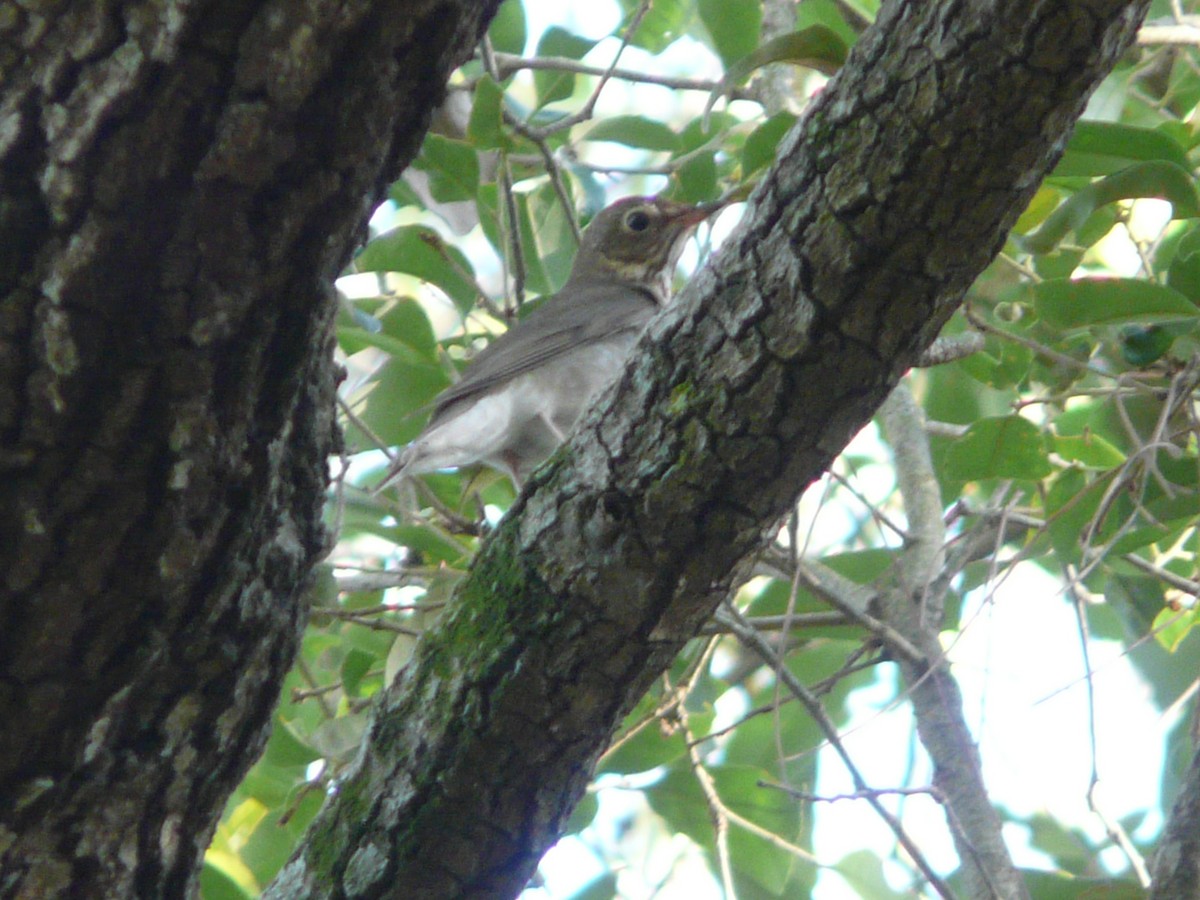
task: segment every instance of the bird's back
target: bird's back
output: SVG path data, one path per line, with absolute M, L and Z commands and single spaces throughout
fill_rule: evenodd
M 554 450 L 597 394 L 618 375 L 639 335 L 659 306 L 652 293 L 636 286 L 610 285 L 576 285 L 569 295 L 552 297 L 513 330 L 499 337 L 470 362 L 461 380 L 440 395 L 429 425 L 405 451 L 404 471 L 408 476 L 483 462 L 510 473 L 519 481 Z M 579 303 L 587 304 L 589 316 L 579 316 Z

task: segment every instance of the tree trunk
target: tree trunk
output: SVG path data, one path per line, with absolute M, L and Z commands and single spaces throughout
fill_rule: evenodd
M 804 487 L 817 477 L 871 415 L 951 315 L 1057 157 L 1087 98 L 1129 43 L 1148 3 L 1141 0 L 947 0 L 939 3 L 889 2 L 797 130 L 754 195 L 746 219 L 674 307 L 653 324 L 638 358 L 550 466 L 540 470 L 480 555 L 451 607 L 377 706 L 364 753 L 268 894 L 273 897 L 515 897 L 561 828 L 616 724 L 723 598 Z M 1020 896 L 1020 877 L 1001 853 L 963 859 L 971 896 Z
M 302 4 L 208 0 L 165 4 L 117 0 L 79 0 L 6 7 L 0 27 L 0 609 L 0 895 L 31 898 L 183 896 L 193 891 L 199 862 L 227 797 L 261 749 L 283 675 L 293 660 L 305 616 L 300 595 L 327 539 L 320 521 L 328 455 L 337 448 L 331 325 L 336 308 L 332 286 L 385 189 L 415 153 L 451 70 L 469 54 L 498 1 L 428 0 Z
M 1200 820 L 1200 752 L 1196 752 L 1182 782 L 1181 788 L 1165 825 L 1153 861 L 1153 889 L 1150 895 L 1151 900 L 1193 900 L 1200 897 L 1200 831 L 1196 825 Z

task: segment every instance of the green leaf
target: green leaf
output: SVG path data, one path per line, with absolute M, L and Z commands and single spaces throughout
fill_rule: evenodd
M 595 793 L 586 793 L 576 806 L 569 817 L 564 829 L 566 834 L 576 834 L 589 825 L 594 820 L 599 808 L 599 803 Z
M 685 155 L 689 157 L 677 171 L 678 190 L 674 195 L 676 199 L 692 203 L 710 201 L 719 196 L 718 173 L 715 156 L 716 149 L 707 149 L 706 145 L 712 146 L 713 135 L 720 133 L 736 124 L 736 120 L 726 112 L 709 116 L 707 127 L 703 116 L 690 121 L 680 134 L 681 145 L 674 157 L 678 158 Z
M 1076 562 L 1081 554 L 1080 538 L 1095 515 L 1109 481 L 1102 479 L 1090 479 L 1081 469 L 1071 468 L 1060 473 L 1052 483 L 1045 502 L 1048 531 L 1051 545 L 1062 562 Z
M 484 75 L 476 83 L 471 113 L 468 123 L 467 134 L 471 142 L 479 149 L 506 149 L 511 142 L 503 126 L 502 107 L 504 101 L 504 91 L 489 75 Z
M 1044 437 L 1034 424 L 1019 416 L 985 418 L 972 424 L 965 435 L 953 443 L 946 453 L 945 466 L 950 476 L 962 481 L 971 481 L 990 478 L 1040 479 L 1051 473 L 1052 468 L 1047 458 Z
M 657 151 L 677 151 L 680 146 L 680 138 L 669 126 L 659 121 L 635 115 L 610 117 L 600 120 L 584 135 L 584 139 L 590 141 L 610 141 L 628 146 Z
M 267 815 L 259 822 L 241 848 L 239 856 L 252 871 L 260 883 L 267 884 L 290 856 L 295 844 L 295 840 L 288 830 L 278 825 L 278 815 Z
M 527 25 L 523 0 L 505 0 L 499 7 L 489 27 L 488 33 L 493 49 L 498 52 L 520 55 L 524 54 L 527 37 Z
M 364 423 L 389 446 L 396 446 L 412 440 L 422 430 L 432 400 L 451 383 L 440 366 L 433 363 L 416 364 L 395 356 L 379 370 L 362 415 Z
M 702 152 L 692 157 L 676 170 L 679 188 L 677 199 L 687 202 L 696 203 L 712 201 L 719 195 L 718 171 L 714 152 Z
M 550 184 L 543 184 L 529 194 L 518 195 L 518 206 L 521 213 L 523 247 L 526 259 L 528 286 L 544 296 L 558 290 L 566 281 L 577 248 L 573 232 L 560 199 Z
M 639 26 L 630 39 L 632 45 L 646 50 L 652 54 L 659 54 L 685 33 L 689 16 L 693 8 L 692 0 L 655 0 L 641 19 Z M 622 33 L 643 5 L 641 0 L 620 0 L 621 6 L 625 14 L 621 27 Z
M 847 46 L 835 32 L 822 25 L 815 25 L 803 30 L 788 33 L 769 40 L 728 68 L 725 77 L 709 97 L 705 109 L 706 114 L 721 96 L 728 94 L 732 88 L 747 79 L 754 71 L 768 64 L 784 62 L 813 69 L 829 75 L 835 74 L 844 63 L 848 50 Z
M 1059 821 L 1045 814 L 1035 814 L 1026 821 L 1030 831 L 1030 842 L 1033 847 L 1050 857 L 1059 869 L 1076 874 L 1087 871 L 1093 865 L 1093 856 L 1086 839 L 1080 832 L 1069 829 Z
M 363 678 L 378 663 L 378 658 L 374 655 L 358 648 L 351 648 L 343 660 L 341 668 L 342 683 L 345 690 L 350 696 L 358 696 L 359 688 Z
M 283 805 L 299 784 L 303 783 L 304 769 L 297 767 L 282 767 L 260 761 L 251 770 L 238 788 L 238 796 L 250 798 L 269 808 L 275 808 Z
M 1137 163 L 1081 188 L 1049 217 L 1037 232 L 1026 237 L 1014 236 L 1014 240 L 1026 252 L 1037 254 L 1048 253 L 1070 232 L 1079 233 L 1093 213 L 1102 207 L 1120 200 L 1142 198 L 1159 198 L 1168 200 L 1173 204 L 1173 218 L 1185 218 L 1200 215 L 1200 196 L 1189 172 L 1175 163 L 1159 161 Z
M 401 208 L 408 206 L 422 208 L 425 200 L 412 188 L 407 179 L 401 178 L 393 182 L 388 188 L 388 198 Z
M 1086 468 L 1106 470 L 1120 465 L 1125 461 L 1125 457 L 1118 449 L 1098 435 L 1091 433 L 1083 435 L 1055 435 L 1052 439 L 1052 445 L 1055 452 L 1066 461 L 1078 463 Z
M 1156 616 L 1153 623 L 1153 632 L 1158 643 L 1170 652 L 1174 652 L 1197 624 L 1197 608 L 1179 610 L 1165 607 Z
M 1034 900 L 1120 900 L 1144 900 L 1146 893 L 1136 882 L 1119 880 L 1114 878 L 1086 878 L 1074 877 L 1057 872 L 1033 870 L 1022 870 L 1022 879 Z
M 769 118 L 755 129 L 746 139 L 742 152 L 742 177 L 749 175 L 770 164 L 774 159 L 779 142 L 795 123 L 797 117 L 787 112 L 780 112 Z
M 1194 524 L 1197 506 L 1194 494 L 1176 496 L 1162 496 L 1144 504 L 1148 522 L 1125 532 L 1112 543 L 1112 551 L 1117 554 L 1128 553 L 1158 542 L 1173 543 L 1182 536 L 1184 530 Z M 1123 502 L 1117 505 L 1124 515 L 1107 518 L 1099 537 L 1106 542 L 1115 536 L 1118 523 L 1134 515 L 1133 509 L 1125 509 L 1128 498 L 1121 498 Z
M 598 772 L 607 773 L 634 774 L 648 771 L 682 758 L 687 750 L 682 731 L 664 732 L 660 722 L 652 720 L 643 725 L 633 734 L 629 730 L 646 720 L 654 711 L 657 706 L 657 698 L 648 694 L 626 718 L 623 728 L 611 749 L 601 757 Z
M 1185 148 L 1163 131 L 1110 122 L 1082 120 L 1078 123 L 1062 159 L 1054 171 L 1054 176 L 1101 176 L 1111 174 L 1128 165 L 1129 161 L 1165 161 L 1185 170 L 1190 168 Z
M 339 345 L 346 353 L 355 353 L 370 345 L 383 350 L 394 357 L 416 365 L 428 359 L 405 342 L 389 335 L 369 332 L 359 328 L 338 328 L 337 332 Z
M 1093 326 L 1186 321 L 1193 321 L 1200 317 L 1200 309 L 1175 290 L 1143 280 L 1118 278 L 1091 278 L 1072 280 L 1064 279 L 1043 281 L 1032 286 L 1035 310 L 1043 323 L 1060 331 L 1069 331 Z
M 869 584 L 880 576 L 895 563 L 896 559 L 892 552 L 885 548 L 879 547 L 870 549 L 850 551 L 826 556 L 821 562 L 838 573 L 860 584 Z
M 437 344 L 424 307 L 411 298 L 402 298 L 377 320 L 378 330 L 370 330 L 344 325 L 337 329 L 337 344 L 347 356 L 367 347 L 376 347 L 392 356 L 414 366 L 437 364 Z
M 324 757 L 340 762 L 348 762 L 356 752 L 366 729 L 367 718 L 366 714 L 342 715 L 325 721 L 315 729 L 311 737 L 312 744 L 319 748 Z
M 697 6 L 702 21 L 711 38 L 715 50 L 726 68 L 739 59 L 753 52 L 758 42 L 762 20 L 762 0 L 698 0 Z
M 801 815 L 802 806 L 780 790 L 764 786 L 760 782 L 772 780 L 767 773 L 754 767 L 726 766 L 710 767 L 718 793 L 728 808 L 766 830 L 790 842 L 796 840 L 803 826 Z M 758 836 L 735 827 L 730 833 L 730 853 L 734 866 L 745 877 L 759 884 L 773 896 L 782 896 L 791 875 L 794 860 L 791 855 Z
M 1022 213 L 1014 226 L 1014 232 L 1021 234 L 1026 234 L 1036 226 L 1042 223 L 1058 206 L 1062 198 L 1060 191 L 1049 185 L 1043 184 L 1039 188 L 1027 207 Z
M 734 83 L 738 83 L 762 66 L 773 63 L 787 63 L 816 70 L 830 76 L 840 70 L 846 59 L 848 47 L 844 40 L 833 30 L 821 25 L 813 26 L 781 35 L 764 43 L 730 69 L 727 79 Z
M 766 771 L 755 767 L 724 765 L 707 768 L 723 804 L 736 813 L 768 831 L 793 842 L 801 828 L 800 806 L 780 791 L 762 786 L 758 782 L 772 780 Z M 714 846 L 714 836 L 707 803 L 689 764 L 682 763 L 671 768 L 663 779 L 647 791 L 647 798 L 654 809 L 676 830 L 688 835 L 694 841 L 711 852 Z M 729 832 L 732 862 L 740 872 L 777 897 L 792 873 L 792 856 L 738 827 Z
M 1175 246 L 1175 251 L 1168 270 L 1167 282 L 1168 286 L 1181 293 L 1194 303 L 1200 304 L 1200 228 L 1191 227 Z
M 983 351 L 974 353 L 955 364 L 971 377 L 982 383 L 999 390 L 1009 389 L 1021 383 L 1028 375 L 1032 359 L 1032 351 L 1028 348 L 1012 341 L 989 337 Z
M 426 137 L 419 156 L 413 163 L 414 167 L 428 174 L 430 192 L 435 200 L 444 203 L 475 199 L 479 181 L 479 169 L 478 156 L 474 147 L 467 143 L 430 133 Z
M 676 156 L 683 155 L 707 145 L 715 147 L 714 137 L 734 128 L 739 124 L 739 120 L 727 112 L 715 112 L 707 117 L 699 116 L 689 121 L 679 134 L 680 146 Z
M 438 287 L 450 297 L 458 308 L 465 312 L 473 308 L 479 296 L 472 266 L 461 250 L 447 244 L 436 231 L 426 226 L 408 225 L 388 231 L 371 240 L 355 260 L 355 268 L 361 272 L 400 272 L 410 274 Z
M 297 735 L 290 724 L 277 718 L 262 759 L 275 766 L 303 766 L 319 758 L 321 754 Z
M 554 293 L 565 281 L 576 250 L 574 236 L 564 210 L 551 185 L 543 184 L 531 192 L 519 192 L 514 195 L 521 240 L 526 289 L 537 295 Z M 507 220 L 502 230 L 500 222 L 507 214 L 497 215 L 499 199 L 495 185 L 482 185 L 479 194 L 480 220 L 485 234 L 500 254 L 509 255 L 511 251 L 506 236 L 508 227 Z M 510 265 L 516 265 L 510 258 Z
M 377 675 L 381 676 L 384 663 L 392 645 L 394 635 L 391 631 L 371 629 L 355 625 L 346 630 L 344 646 L 348 655 L 353 654 L 356 649 L 365 652 L 373 661 L 378 670 Z M 363 677 L 369 673 L 365 671 L 372 664 L 364 662 L 351 662 L 351 678 L 358 677 L 356 670 L 362 669 Z M 370 591 L 362 594 L 348 595 L 347 600 L 357 597 L 370 597 Z
M 1162 160 L 1173 163 L 1185 169 L 1190 167 L 1185 147 L 1163 128 L 1150 129 L 1121 123 L 1085 119 L 1078 122 L 1074 132 L 1068 144 L 1068 150 L 1120 157 L 1132 161 Z
M 537 57 L 561 57 L 577 61 L 594 46 L 595 42 L 571 33 L 557 26 L 550 26 L 543 35 L 537 47 Z M 570 72 L 538 69 L 533 72 L 538 108 L 542 107 L 555 101 L 570 98 L 575 90 L 576 76 Z
M 424 307 L 414 299 L 406 297 L 397 300 L 379 318 L 383 334 L 402 342 L 426 360 L 437 360 L 437 342 Z
M 391 529 L 388 537 L 398 544 L 420 552 L 425 560 L 431 563 L 445 563 L 453 565 L 462 565 L 467 561 L 469 549 L 437 529 L 413 525 L 400 525 Z M 436 482 L 444 484 L 451 481 L 457 486 L 460 482 L 457 476 L 440 475 L 442 476 L 425 476 L 423 480 L 428 484 Z M 462 490 L 456 490 L 455 494 L 460 494 Z
M 246 890 L 229 872 L 240 867 L 232 854 L 223 855 L 210 852 L 205 857 L 199 880 L 201 895 L 205 900 L 253 900 L 258 891 Z
M 1060 247 L 1051 252 L 1033 257 L 1034 267 L 1037 275 L 1043 279 L 1062 279 L 1071 277 L 1079 267 L 1085 254 L 1085 249 L 1072 247 Z
M 835 871 L 855 890 L 855 896 L 880 898 L 891 896 L 894 892 L 889 885 L 883 871 L 882 861 L 876 853 L 866 850 L 860 850 L 843 857 L 835 866 Z
M 702 847 L 710 848 L 714 845 L 711 820 L 703 794 L 693 774 L 686 765 L 675 765 L 670 768 L 664 778 L 646 790 L 646 796 L 652 808 L 667 821 L 673 830 L 685 834 Z
M 878 8 L 878 3 L 870 0 L 871 11 L 863 10 L 865 4 L 841 0 L 807 0 L 796 5 L 796 29 L 800 31 L 813 26 L 823 26 L 834 32 L 847 46 L 851 46 L 857 39 L 856 31 L 847 22 L 839 8 L 839 3 L 849 7 L 858 7 L 860 12 L 869 12 L 872 19 Z

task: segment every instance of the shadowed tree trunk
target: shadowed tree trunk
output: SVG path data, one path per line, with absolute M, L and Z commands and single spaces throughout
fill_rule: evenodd
M 190 888 L 224 802 L 258 753 L 305 618 L 299 596 L 327 540 L 320 519 L 328 455 L 335 449 L 332 281 L 346 263 L 383 191 L 415 153 L 451 70 L 470 53 L 498 1 L 429 0 L 329 3 L 75 1 L 5 6 L 0 27 L 0 669 L 0 895 L 34 898 L 183 896 Z

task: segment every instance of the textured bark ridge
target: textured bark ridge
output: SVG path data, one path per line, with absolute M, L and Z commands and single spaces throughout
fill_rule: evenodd
M 180 897 L 193 888 L 198 862 L 228 794 L 261 748 L 281 679 L 293 658 L 304 617 L 299 595 L 326 539 L 320 520 L 328 454 L 335 449 L 332 280 L 345 264 L 384 188 L 415 153 L 450 72 L 470 51 L 496 4 L 462 0 L 323 3 L 99 0 L 6 7 L 0 32 L 0 849 L 0 896 Z
M 948 0 L 938 3 L 889 2 L 786 146 L 752 201 L 748 217 L 672 310 L 654 324 L 635 363 L 554 463 L 541 471 L 476 563 L 453 609 L 424 641 L 377 711 L 361 761 L 269 894 L 274 897 L 515 897 L 562 825 L 616 723 L 707 617 L 790 505 L 866 421 L 945 323 L 1054 162 L 1086 99 L 1130 41 L 1147 3 L 1112 0 Z M 984 846 L 964 855 L 969 896 L 1021 896 L 1023 889 L 1007 858 Z
M 1182 783 L 1153 860 L 1153 889 L 1150 895 L 1151 900 L 1173 900 L 1177 898 L 1193 898 L 1200 894 L 1200 840 L 1196 826 L 1200 819 L 1200 751 L 1193 758 Z

